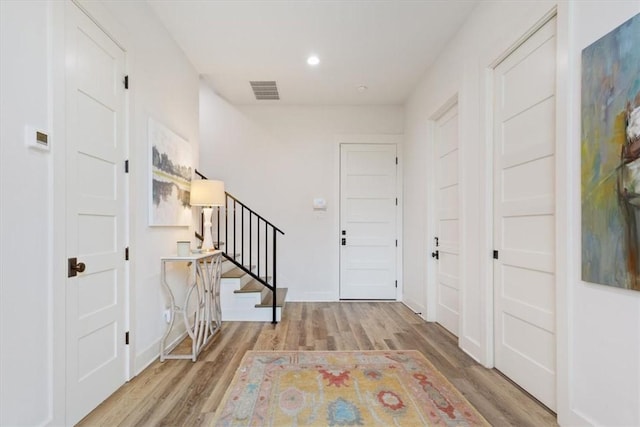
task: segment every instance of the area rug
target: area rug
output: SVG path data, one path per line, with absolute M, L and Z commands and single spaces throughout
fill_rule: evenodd
M 280 352 L 262 351 L 249 351 L 245 355 L 217 410 L 213 424 L 217 426 L 429 426 L 489 426 L 487 422 L 450 382 L 418 351 L 284 351 Z

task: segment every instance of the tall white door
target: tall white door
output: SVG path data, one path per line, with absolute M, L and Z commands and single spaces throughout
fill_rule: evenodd
M 341 226 L 340 245 L 340 299 L 396 299 L 397 232 L 396 228 L 397 196 L 397 161 L 395 144 L 341 144 L 340 185 L 340 222 Z
M 494 288 L 495 366 L 552 410 L 556 408 L 555 264 L 555 128 L 556 18 L 546 24 L 495 68 L 494 137 L 494 243 L 497 257 L 494 261 Z
M 436 167 L 437 197 L 437 235 L 434 242 L 436 251 L 432 255 L 437 257 L 437 264 L 436 321 L 458 337 L 459 307 L 459 197 L 458 172 L 458 113 L 456 104 L 436 121 L 434 140 L 436 145 L 437 163 Z
M 84 264 L 84 270 L 66 280 L 66 330 L 67 424 L 74 424 L 99 404 L 126 381 L 125 330 L 125 264 L 124 125 L 124 52 L 92 21 L 72 3 L 68 2 L 66 8 L 66 118 L 67 246 L 67 258 L 77 258 L 78 265 Z

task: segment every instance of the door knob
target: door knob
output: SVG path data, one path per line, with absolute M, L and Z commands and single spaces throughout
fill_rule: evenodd
M 68 261 L 68 277 L 73 277 L 77 276 L 77 273 L 81 273 L 85 271 L 86 267 L 85 263 L 79 262 L 78 264 L 77 259 L 78 258 L 73 257 L 75 258 L 69 258 Z
M 346 238 L 342 238 L 341 241 L 341 243 L 344 247 L 346 244 Z

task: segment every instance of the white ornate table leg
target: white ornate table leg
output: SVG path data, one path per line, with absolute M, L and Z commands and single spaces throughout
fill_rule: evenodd
M 167 354 L 166 345 L 166 340 L 169 334 L 173 327 L 175 318 L 174 313 L 178 311 L 179 308 L 175 306 L 175 299 L 173 293 L 166 280 L 166 261 L 163 260 L 162 263 L 161 276 L 161 280 L 162 284 L 167 291 L 169 295 L 171 311 L 170 321 L 167 326 L 166 330 L 161 339 L 160 344 L 160 361 L 163 362 Z
M 194 268 L 191 274 L 193 282 L 187 293 L 182 310 L 183 316 L 183 320 L 186 330 L 192 341 L 192 348 L 191 359 L 195 362 L 197 354 L 197 340 L 200 330 L 200 321 L 201 315 L 199 307 L 202 296 L 200 275 L 197 266 L 197 261 L 194 265 Z M 198 306 L 195 311 L 194 321 L 192 326 L 189 319 L 189 302 L 195 289 L 196 295 L 196 302 Z
M 221 264 L 222 258 L 219 254 L 215 259 L 215 263 L 213 267 L 213 273 L 212 290 L 211 295 L 213 308 L 212 306 L 213 318 L 215 324 L 214 330 L 219 330 L 221 326 L 221 317 L 220 294 L 221 270 Z
M 211 271 L 212 261 L 216 256 L 203 260 L 202 266 L 204 271 L 205 296 L 204 307 L 205 319 L 203 329 L 207 332 L 205 333 L 207 342 L 210 338 L 211 332 L 210 326 L 211 318 Z

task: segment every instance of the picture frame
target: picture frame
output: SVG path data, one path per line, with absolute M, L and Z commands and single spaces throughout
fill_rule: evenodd
M 188 141 L 178 135 L 156 120 L 149 118 L 148 125 L 148 133 L 150 160 L 149 179 L 149 226 L 190 226 L 192 222 L 191 208 L 189 203 L 191 182 L 193 174 L 193 160 L 191 146 Z
M 640 291 L 640 77 L 640 15 L 639 13 L 584 49 L 582 55 L 581 128 L 582 280 L 587 282 Z

